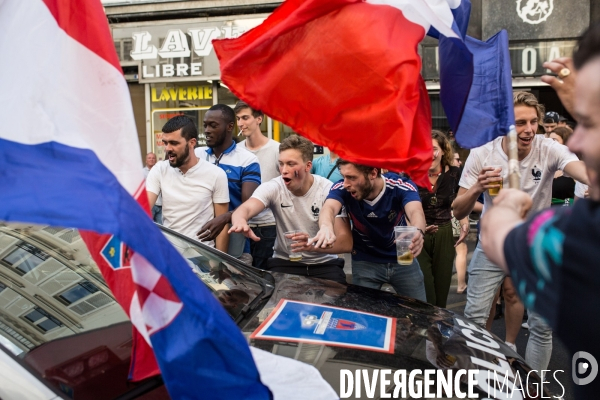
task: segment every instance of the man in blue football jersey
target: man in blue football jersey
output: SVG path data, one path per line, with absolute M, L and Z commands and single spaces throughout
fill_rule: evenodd
M 353 283 L 362 286 L 379 289 L 385 283 L 392 285 L 398 294 L 426 301 L 423 275 L 416 259 L 423 247 L 423 231 L 425 227 L 425 219 L 420 199 L 416 185 L 408 179 L 394 173 L 382 174 L 379 168 L 360 165 L 343 160 L 338 160 L 339 170 L 344 179 L 333 185 L 327 199 L 322 208 L 319 220 L 320 231 L 308 242 L 320 247 L 325 248 L 333 244 L 336 238 L 333 232 L 334 218 L 344 206 L 353 223 L 352 231 L 353 239 L 352 263 Z M 415 258 L 411 265 L 404 266 L 397 263 L 394 226 L 407 226 L 407 222 L 419 229 L 420 233 L 415 236 L 410 248 Z

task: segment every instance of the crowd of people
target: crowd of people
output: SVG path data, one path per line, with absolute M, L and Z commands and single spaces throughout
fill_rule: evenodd
M 560 285 L 570 284 L 570 293 L 576 293 L 580 279 L 586 279 L 594 248 L 576 247 L 584 242 L 569 241 L 570 235 L 584 235 L 585 227 L 596 221 L 595 203 L 584 201 L 564 210 L 549 212 L 551 204 L 572 205 L 575 197 L 599 199 L 597 176 L 600 170 L 599 144 L 594 141 L 600 125 L 600 26 L 595 26 L 585 35 L 575 55 L 575 66 L 570 59 L 559 59 L 546 64 L 559 78 L 546 77 L 578 124 L 574 132 L 557 112 L 547 111 L 530 92 L 514 92 L 513 103 L 516 124 L 520 191 L 506 189 L 509 174 L 508 139 L 503 136 L 471 151 L 463 166 L 452 138 L 436 129 L 432 133 L 432 160 L 429 170 L 429 187 L 417 187 L 407 175 L 340 159 L 334 152 L 313 161 L 313 142 L 294 134 L 279 143 L 264 136 L 259 127 L 265 115 L 240 101 L 234 109 L 220 103 L 207 110 L 203 123 L 207 147 L 198 147 L 198 131 L 191 119 L 182 115 L 171 118 L 162 129 L 167 159 L 157 162 L 152 152 L 146 157 L 147 189 L 155 220 L 174 230 L 263 269 L 347 282 L 342 254 L 351 254 L 352 283 L 380 290 L 386 282 L 397 292 L 445 308 L 455 264 L 459 292 L 467 291 L 465 316 L 481 326 L 488 326 L 495 299 L 502 294 L 506 305 L 506 344 L 514 349 L 524 312 L 528 308 L 529 341 L 524 355 L 532 369 L 546 370 L 552 353 L 552 329 L 564 330 L 558 321 L 571 320 L 559 299 Z M 409 265 L 398 265 L 394 231 L 396 226 L 414 226 L 418 231 L 409 247 L 414 258 Z M 482 231 L 467 271 L 467 248 L 464 242 L 470 229 L 469 216 L 473 211 L 482 213 Z M 244 141 L 237 143 L 233 136 L 236 122 Z M 528 223 L 518 226 L 528 211 L 535 215 Z M 562 267 L 575 275 L 567 278 Z M 573 264 L 563 261 L 568 254 Z

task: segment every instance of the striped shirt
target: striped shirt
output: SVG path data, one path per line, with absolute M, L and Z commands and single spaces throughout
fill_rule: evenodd
M 261 173 L 258 159 L 254 154 L 239 146 L 233 141 L 232 145 L 224 151 L 222 155 L 217 158 L 211 148 L 205 147 L 195 149 L 196 156 L 213 164 L 217 165 L 226 172 L 228 180 L 229 195 L 230 197 L 229 210 L 234 210 L 241 205 L 242 201 L 241 197 L 242 183 L 247 182 L 253 182 L 259 185 L 261 184 Z
M 394 230 L 394 226 L 406 226 L 406 220 L 404 208 L 407 203 L 414 201 L 421 202 L 416 185 L 410 179 L 405 179 L 394 173 L 387 173 L 382 176 L 385 183 L 384 187 L 377 197 L 371 201 L 366 200 L 356 201 L 343 186 L 343 181 L 339 181 L 333 185 L 328 197 L 336 200 L 346 207 L 346 211 L 353 223 L 352 231 L 354 246 L 352 253 L 353 260 L 360 261 L 368 261 L 378 263 L 397 263 Z

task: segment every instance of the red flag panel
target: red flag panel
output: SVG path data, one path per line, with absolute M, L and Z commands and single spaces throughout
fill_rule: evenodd
M 351 161 L 409 173 L 417 184 L 429 187 L 427 171 L 431 163 L 431 114 L 429 100 L 420 72 L 422 63 L 416 49 L 425 34 L 425 28 L 406 19 L 400 10 L 387 6 L 373 5 L 357 0 L 287 0 L 261 25 L 236 39 L 215 40 L 213 44 L 220 61 L 223 82 L 239 97 L 255 108 L 284 123 L 314 142 L 328 147 L 342 157 Z

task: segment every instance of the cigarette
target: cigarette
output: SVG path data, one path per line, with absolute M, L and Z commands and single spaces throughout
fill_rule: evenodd
M 240 136 L 242 133 L 243 129 L 239 129 L 241 130 L 239 131 L 237 136 Z
M 294 171 L 294 176 L 297 177 L 298 177 L 298 171 Z

